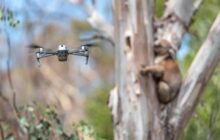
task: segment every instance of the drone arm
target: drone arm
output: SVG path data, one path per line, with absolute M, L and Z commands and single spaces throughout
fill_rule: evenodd
M 83 50 L 79 49 L 81 50 L 77 49 L 75 50 L 69 50 L 68 53 L 74 55 L 78 55 L 76 54 L 82 53 L 88 50 Z
M 73 55 L 82 56 L 86 57 L 88 54 L 85 53 L 85 51 L 81 52 L 73 52 L 68 54 Z
M 47 57 L 55 55 L 56 54 L 44 54 L 44 55 L 40 57 L 42 58 Z
M 43 51 L 45 52 L 41 52 L 40 54 L 52 56 L 50 55 L 57 55 L 57 51 Z
M 36 57 L 39 59 L 51 56 L 55 55 L 56 54 L 38 54 L 40 55 Z
M 58 53 L 56 52 L 49 51 L 47 52 L 42 51 L 44 52 L 36 52 L 36 60 L 39 66 L 40 66 L 40 59 L 43 58 L 55 55 Z
M 88 62 L 89 56 L 88 51 L 79 51 L 81 52 L 77 51 L 79 52 L 74 52 L 68 54 L 74 55 L 87 57 L 86 58 L 86 64 L 88 64 Z

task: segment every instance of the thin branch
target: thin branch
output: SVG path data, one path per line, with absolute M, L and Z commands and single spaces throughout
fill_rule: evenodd
M 10 104 L 10 100 L 9 102 L 8 98 L 5 97 L 1 91 L 0 92 L 0 98 L 2 98 L 2 100 Z
M 16 114 L 18 118 L 20 118 L 20 114 L 17 107 L 16 102 L 16 94 L 12 80 L 11 75 L 10 67 L 11 53 L 11 42 L 9 36 L 9 34 L 7 28 L 7 22 L 5 19 L 4 24 L 5 25 L 4 30 L 5 32 L 7 45 L 8 49 L 8 53 L 7 66 L 7 73 L 9 81 L 9 84 L 12 91 L 13 95 L 12 103 Z M 5 9 L 5 15 L 6 13 L 6 7 Z
M 8 53 L 7 68 L 7 73 L 9 81 L 10 87 L 12 91 L 13 95 L 13 99 L 12 100 L 13 106 L 15 110 L 17 117 L 20 118 L 20 114 L 17 107 L 16 100 L 16 94 L 12 80 L 11 75 L 10 67 L 11 53 L 11 47 L 10 40 L 8 36 L 8 32 L 7 35 L 7 39 Z
M 176 132 L 176 137 L 179 137 L 180 133 L 180 132 L 185 126 L 188 121 L 192 115 L 199 100 L 202 95 L 204 88 L 211 77 L 211 76 L 218 64 L 220 60 L 220 42 L 219 38 L 220 34 L 220 12 L 210 30 L 210 31 L 206 40 L 199 51 L 190 68 L 181 88 L 177 101 L 177 104 L 174 106 L 173 111 L 174 111 L 171 117 L 170 121 L 171 125 L 175 128 Z
M 96 0 L 92 0 L 93 7 L 94 6 L 96 5 Z
M 0 122 L 0 128 L 1 140 L 5 140 L 4 131 L 2 126 Z

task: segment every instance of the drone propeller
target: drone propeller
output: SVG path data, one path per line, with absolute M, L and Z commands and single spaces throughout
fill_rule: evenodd
M 82 49 L 84 49 L 86 50 L 85 54 L 86 60 L 86 64 L 88 64 L 89 58 L 89 48 L 92 47 L 96 47 L 99 45 L 96 43 L 88 43 L 81 45 L 81 47 Z M 82 47 L 86 47 L 85 48 L 83 48 Z
M 87 43 L 80 46 L 94 47 L 99 45 L 96 43 Z
M 29 47 L 28 48 L 36 49 L 39 48 L 44 48 L 40 46 L 35 44 L 31 44 L 27 46 Z
M 52 49 L 48 49 L 38 45 L 34 44 L 31 44 L 27 46 L 28 48 L 33 49 L 39 49 L 38 53 L 39 52 L 47 51 L 56 52 Z

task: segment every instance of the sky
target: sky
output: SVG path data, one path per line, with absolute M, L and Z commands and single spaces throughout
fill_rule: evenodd
M 42 32 L 42 27 L 47 25 L 48 23 L 55 22 L 59 24 L 63 28 L 70 28 L 70 21 L 74 19 L 79 20 L 86 20 L 87 16 L 86 12 L 78 5 L 74 5 L 68 0 L 0 0 L 0 9 L 6 8 L 12 11 L 14 16 L 13 19 L 19 21 L 19 24 L 14 28 L 10 27 L 8 23 L 6 25 L 2 20 L 0 23 L 0 37 L 3 41 L 0 52 L 0 69 L 6 69 L 7 54 L 7 50 L 5 34 L 6 30 L 9 32 L 9 37 L 13 48 L 14 47 L 20 47 L 16 44 L 24 44 L 25 41 L 27 41 L 24 29 L 25 24 L 26 20 L 34 22 L 39 22 L 42 24 L 35 28 L 35 32 Z M 108 22 L 112 22 L 112 15 L 108 8 L 111 1 L 107 0 L 97 0 L 96 9 Z M 12 66 L 15 62 L 16 58 L 13 58 L 11 64 Z M 87 0 L 87 4 L 91 4 L 91 0 Z
M 48 23 L 53 22 L 59 23 L 61 27 L 65 28 L 69 28 L 70 24 L 70 20 L 74 19 L 81 20 L 85 20 L 87 16 L 84 10 L 80 6 L 72 4 L 70 1 L 66 0 L 1 0 L 0 4 L 0 8 L 5 7 L 11 10 L 14 14 L 14 19 L 20 22 L 15 28 L 10 27 L 7 23 L 7 25 L 0 21 L 0 37 L 5 39 L 5 30 L 9 31 L 9 37 L 13 48 L 14 47 L 20 47 L 16 44 L 22 44 L 26 37 L 25 35 L 24 28 L 22 28 L 25 24 L 26 20 L 35 21 L 41 21 L 42 24 L 35 28 L 36 32 L 40 32 L 43 26 L 47 25 Z M 112 15 L 111 9 L 111 1 L 107 0 L 97 0 L 96 8 L 99 12 L 108 22 L 112 23 Z M 178 53 L 178 59 L 183 60 L 189 51 L 190 34 L 185 34 L 181 47 L 181 49 Z M 6 42 L 1 46 L 0 55 L 0 69 L 6 69 L 7 51 Z M 14 60 L 12 59 L 11 65 L 15 64 L 16 57 Z M 39 15 L 47 13 L 43 17 L 42 19 Z M 87 0 L 88 3 L 91 4 L 91 0 Z

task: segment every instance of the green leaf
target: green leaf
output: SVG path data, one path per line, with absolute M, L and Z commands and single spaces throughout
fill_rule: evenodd
M 6 138 L 6 140 L 15 140 L 12 134 L 9 134 Z
M 68 136 L 67 134 L 63 133 L 62 136 L 63 140 L 79 140 L 76 136 L 72 134 L 73 135 Z
M 59 119 L 56 119 L 56 127 L 55 125 L 56 129 L 55 129 L 57 134 L 60 135 L 64 134 L 63 133 L 63 130 L 62 125 Z
M 28 127 L 29 127 L 29 124 L 26 118 L 24 117 L 22 117 L 19 119 L 19 123 L 24 132 L 26 132 Z
M 34 112 L 34 108 L 32 106 L 28 106 L 26 110 L 29 112 Z

